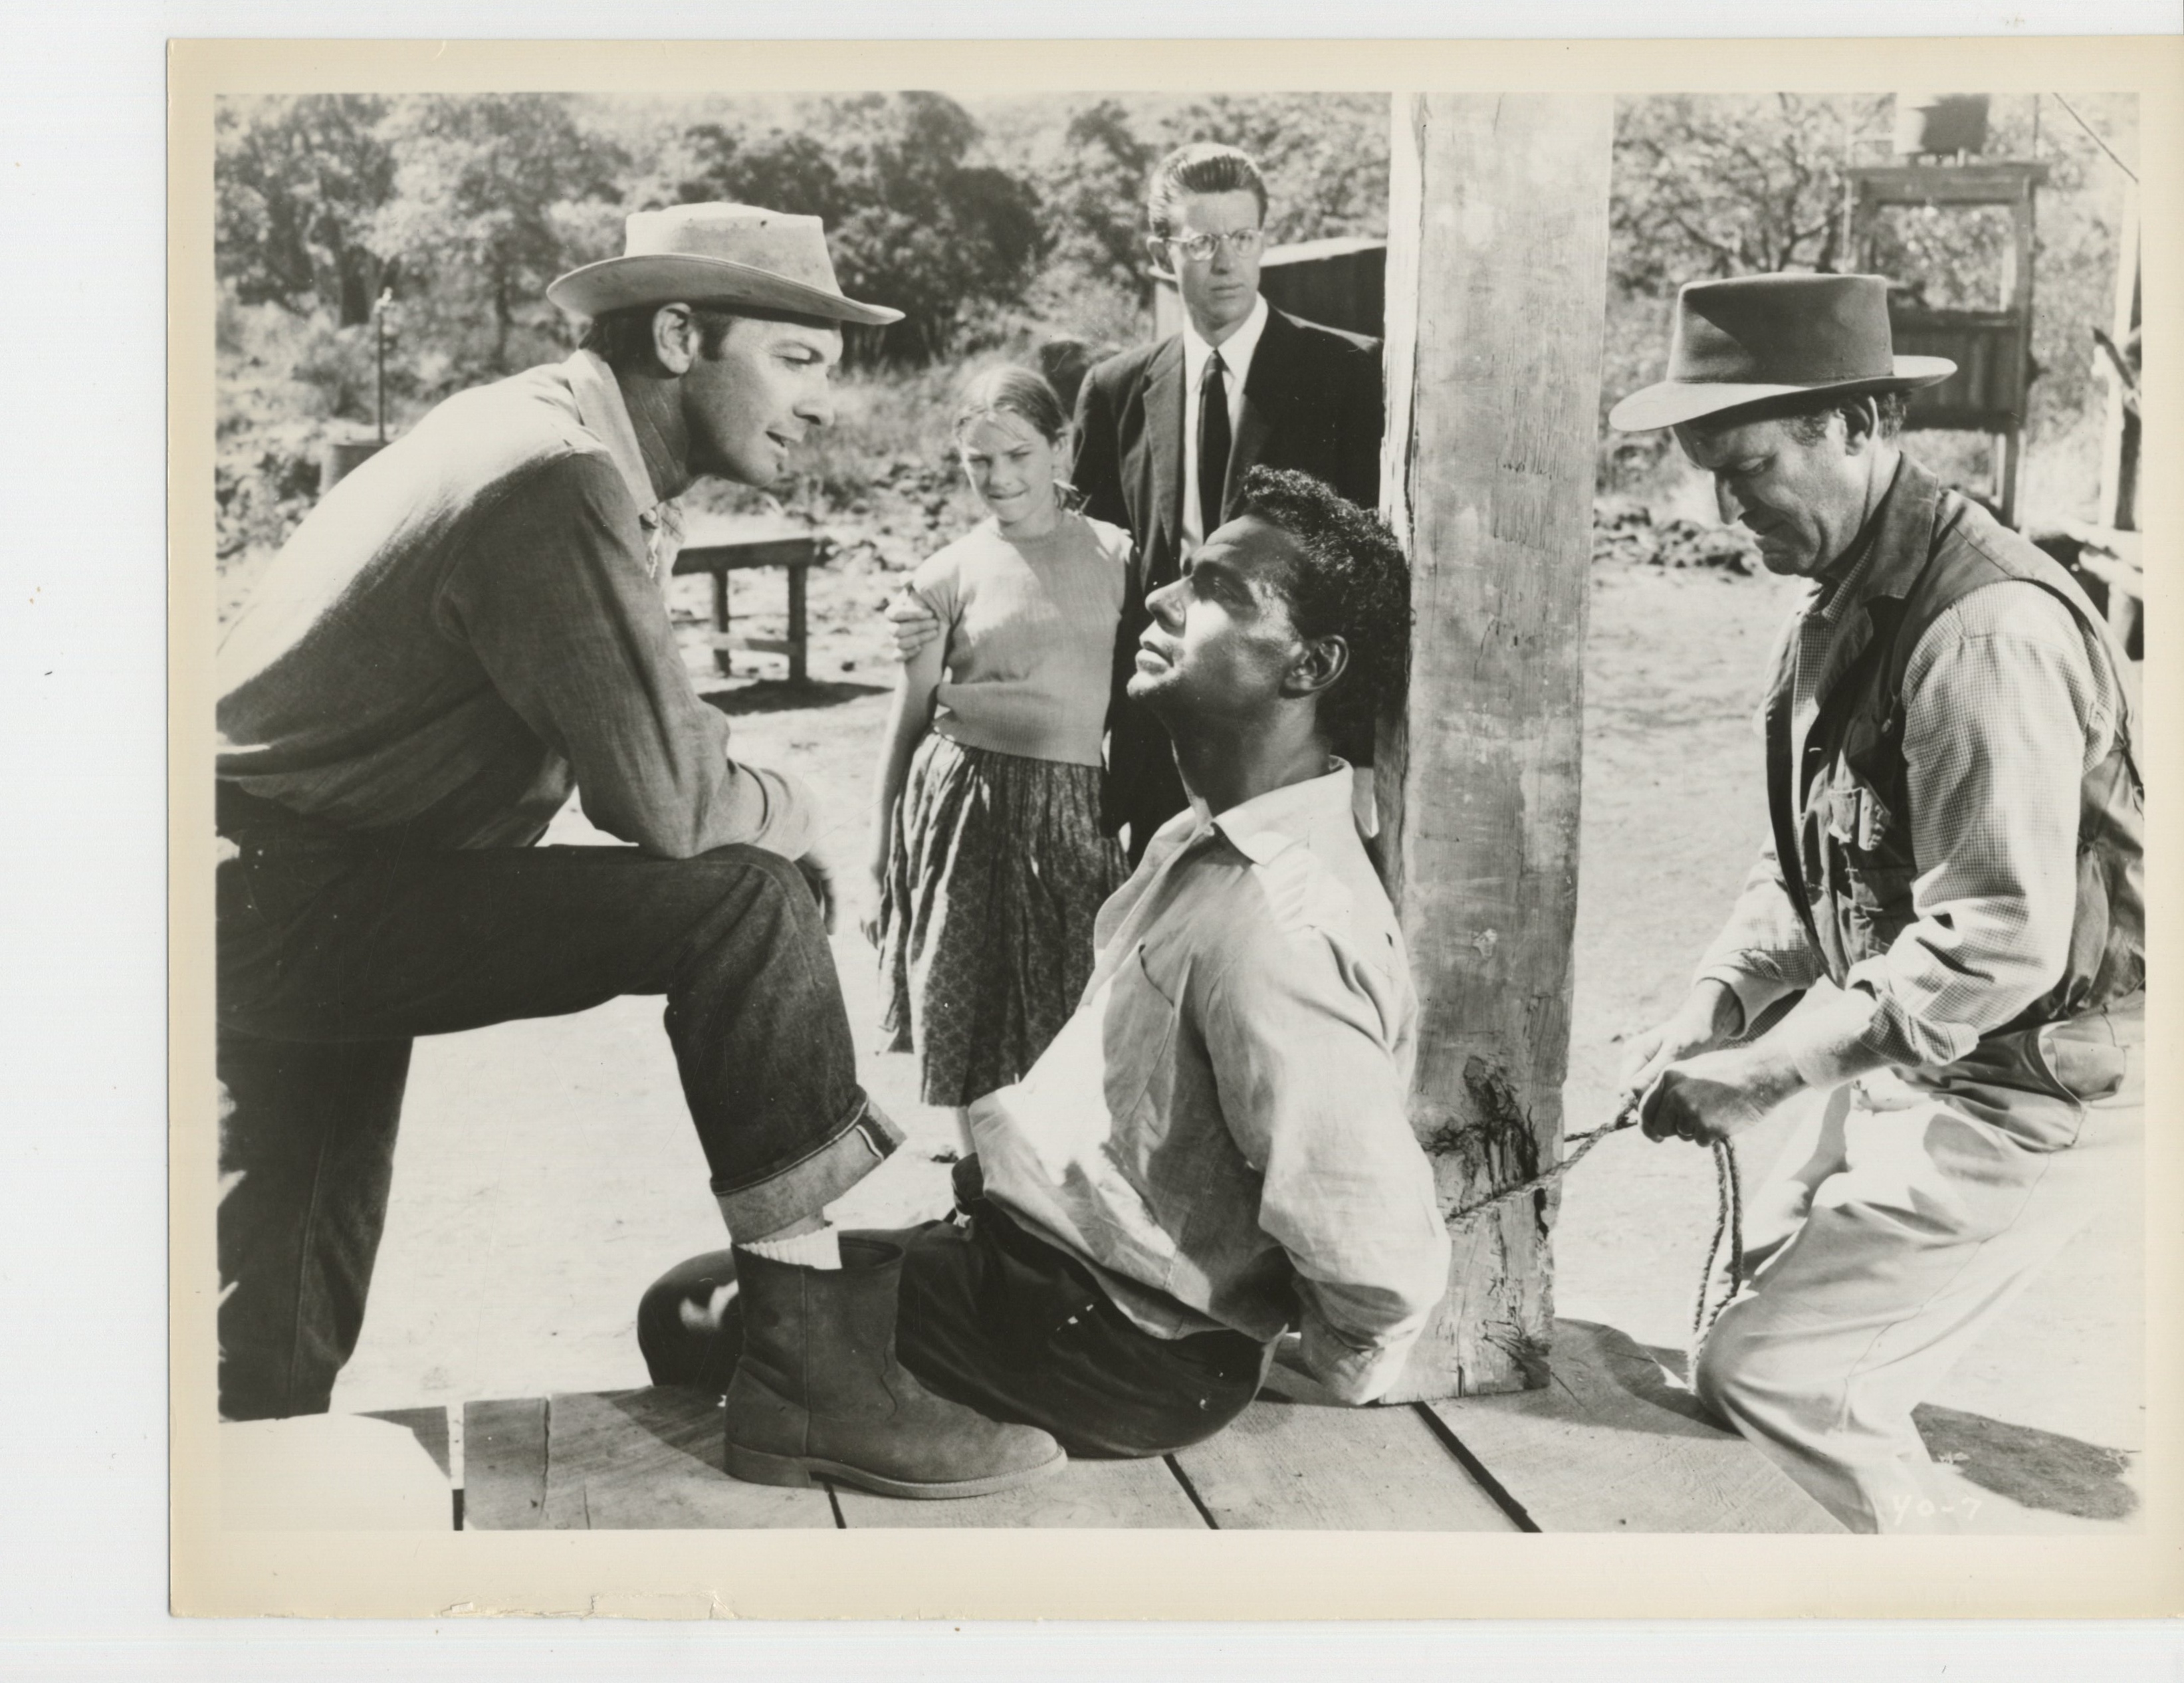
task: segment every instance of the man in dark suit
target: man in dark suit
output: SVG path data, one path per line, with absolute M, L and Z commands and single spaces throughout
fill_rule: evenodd
M 1137 546 L 1116 647 L 1106 819 L 1111 830 L 1127 828 L 1134 867 L 1156 830 L 1186 803 L 1165 727 L 1125 693 L 1141 633 L 1150 622 L 1146 596 L 1181 576 L 1184 559 L 1227 519 L 1246 470 L 1259 465 L 1306 472 L 1367 510 L 1377 507 L 1383 408 L 1379 342 L 1309 322 L 1271 308 L 1257 290 L 1268 197 L 1259 169 L 1245 152 L 1201 142 L 1171 152 L 1154 170 L 1148 195 L 1149 246 L 1155 262 L 1175 281 L 1186 313 L 1182 332 L 1105 359 L 1086 374 L 1077 401 L 1072 482 L 1085 499 L 1084 513 L 1128 529 Z M 914 599 L 900 599 L 887 610 L 900 649 L 907 655 L 940 631 Z M 1337 751 L 1354 757 L 1369 744 L 1337 743 Z
M 1150 593 L 1179 577 L 1184 558 L 1226 520 L 1245 471 L 1255 465 L 1305 471 L 1366 509 L 1376 506 L 1384 410 L 1379 342 L 1306 321 L 1271 308 L 1257 290 L 1268 201 L 1264 182 L 1253 160 L 1236 148 L 1201 142 L 1173 151 L 1155 170 L 1149 194 L 1149 248 L 1180 292 L 1186 322 L 1181 333 L 1106 359 L 1089 372 L 1078 398 L 1073 480 L 1091 516 L 1126 527 L 1138 548 L 1117 642 L 1110 754 L 1109 822 L 1127 827 L 1134 865 L 1155 830 L 1185 804 L 1165 727 L 1125 694 Z

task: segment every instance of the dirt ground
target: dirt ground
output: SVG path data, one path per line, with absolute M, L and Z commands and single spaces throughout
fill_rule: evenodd
M 645 1283 L 683 1257 L 724 1242 L 653 1000 L 632 998 L 575 1017 L 521 1023 L 420 1044 L 415 1055 L 387 1232 L 362 1344 L 334 1394 L 337 1409 L 352 1410 L 643 1384 L 632 1314 Z M 1574 1039 L 1565 1105 L 1573 1132 L 1607 1120 L 1622 1036 L 1667 1011 L 1727 908 L 1766 828 L 1752 707 L 1769 639 L 1795 588 L 1778 580 L 1607 562 L 1596 566 L 1586 668 L 1586 749 Z M 2143 1445 L 2139 1204 L 2137 1176 L 2118 1188 L 2114 1220 L 2078 1240 L 1970 1352 L 1921 1418 L 1930 1441 L 1999 1496 L 1986 1520 L 1996 1529 L 2071 1530 L 2124 1524 L 2135 1504 L 2129 1465 Z M 788 691 L 777 660 L 743 656 L 735 678 L 721 679 L 694 634 L 685 653 L 694 675 L 733 717 L 743 755 L 795 770 L 816 789 L 827 816 L 822 847 L 839 869 L 846 900 L 834 945 L 870 1089 L 911 1142 L 844 1201 L 847 1224 L 896 1223 L 944 1209 L 950 1118 L 916 1102 L 913 1060 L 880 1053 L 875 967 L 856 932 L 872 772 L 892 672 L 875 616 L 893 575 L 868 547 L 813 577 L 814 688 Z M 1556 1239 L 1558 1312 L 1613 1325 L 1646 1344 L 1680 1349 L 1715 1197 L 1708 1156 L 1629 1134 L 1605 1142 L 1568 1181 Z M 763 636 L 780 623 L 781 581 L 740 575 L 735 597 Z M 1746 1174 L 1755 1182 L 1788 1130 L 1785 1116 L 1745 1144 Z M 704 580 L 676 582 L 677 616 L 694 627 L 704 606 Z M 572 809 L 557 821 L 553 840 L 602 840 Z

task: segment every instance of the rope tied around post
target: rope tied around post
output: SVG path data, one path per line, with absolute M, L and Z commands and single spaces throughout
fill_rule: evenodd
M 1717 1184 L 1717 1219 L 1703 1261 L 1693 1315 L 1694 1347 L 1703 1341 L 1719 1316 L 1737 1293 L 1743 1271 L 1741 1175 L 1733 1145 L 1725 1139 L 1712 1142 Z M 1604 1139 L 1639 1124 L 1642 1110 L 1640 1096 L 1626 1101 L 1609 1124 L 1567 1138 L 1564 1144 L 1574 1148 L 1559 1162 L 1517 1184 L 1485 1195 L 1447 1212 L 1446 1219 L 1452 1226 L 1515 1197 L 1540 1190 L 1558 1181 Z M 1728 1284 L 1719 1301 L 1713 1301 L 1713 1279 L 1725 1240 L 1728 1246 Z

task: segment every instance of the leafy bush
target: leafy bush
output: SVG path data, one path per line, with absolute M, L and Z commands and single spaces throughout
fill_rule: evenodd
M 961 106 L 938 93 L 912 92 L 822 98 L 798 109 L 792 125 L 749 129 L 718 122 L 694 125 L 681 136 L 668 160 L 673 202 L 727 200 L 758 203 L 823 218 L 836 274 L 845 292 L 902 309 L 906 319 L 879 337 L 880 354 L 897 361 L 928 362 L 951 348 L 964 326 L 994 307 L 1018 300 L 1046 243 L 1038 198 L 1028 182 L 1007 170 L 972 160 L 982 131 Z
M 333 310 L 343 325 L 360 324 L 394 272 L 370 237 L 373 218 L 393 192 L 396 157 L 380 131 L 391 102 L 374 96 L 314 95 L 296 97 L 225 98 L 215 109 L 215 222 L 218 272 L 242 304 L 279 303 L 301 311 L 314 299 Z
M 408 98 L 393 103 L 377 132 L 397 161 L 393 192 L 371 219 L 373 247 L 415 276 L 414 316 L 418 331 L 437 343 L 447 359 L 432 383 L 444 393 L 566 354 L 568 326 L 544 295 L 547 284 L 564 270 L 620 251 L 624 180 L 631 162 L 620 147 L 581 126 L 563 96 L 522 94 Z

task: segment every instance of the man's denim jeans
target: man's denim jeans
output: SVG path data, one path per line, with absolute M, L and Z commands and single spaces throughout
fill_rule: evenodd
M 660 994 L 684 1090 L 730 1230 L 753 1238 L 819 1211 L 878 1165 L 900 1140 L 856 1082 L 851 1037 L 830 950 L 811 891 L 793 863 L 748 846 L 669 861 L 617 846 L 432 851 L 404 846 L 398 833 L 365 839 L 222 789 L 220 825 L 230 845 L 218 869 L 218 1073 L 223 1088 L 219 1238 L 222 1414 L 235 1419 L 321 1412 L 358 1336 L 384 1217 L 411 1038 L 583 1010 L 622 994 Z

